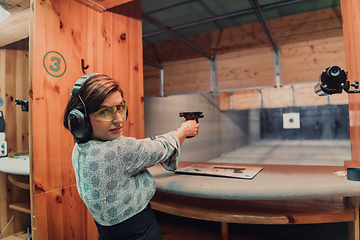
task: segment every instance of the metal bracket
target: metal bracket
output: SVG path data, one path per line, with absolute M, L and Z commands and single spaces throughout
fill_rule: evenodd
M 218 91 L 218 87 L 217 74 L 217 69 L 216 58 L 214 57 L 212 58 L 215 60 L 211 61 L 210 62 L 210 92 L 214 93 Z
M 281 63 L 281 59 L 280 54 L 279 47 L 276 47 L 276 51 L 277 52 L 273 51 L 273 56 L 274 80 L 274 87 L 281 87 L 282 85 L 282 76 Z
M 215 60 L 210 56 L 208 55 L 188 41 L 173 31 L 169 29 L 170 28 L 164 26 L 160 23 L 146 14 L 144 13 L 142 13 L 142 18 L 160 29 L 164 32 L 168 33 L 181 42 L 199 53 L 205 57 L 212 61 Z
M 258 0 L 252 0 L 254 6 L 256 10 L 258 17 L 262 24 L 265 30 L 275 52 L 277 53 L 277 46 L 272 36 L 268 26 L 264 15 L 259 3 L 258 4 Z
M 86 71 L 89 67 L 89 65 L 86 65 L 85 67 L 85 63 L 84 59 L 81 59 L 81 65 L 83 73 L 85 74 L 85 69 Z
M 164 75 L 164 68 L 163 64 L 160 65 L 161 67 L 159 71 L 159 93 L 160 97 L 164 97 L 165 95 L 165 90 Z

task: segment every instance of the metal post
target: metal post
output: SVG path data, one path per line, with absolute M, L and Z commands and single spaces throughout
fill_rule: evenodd
M 273 58 L 274 76 L 274 86 L 277 87 L 281 87 L 282 85 L 282 78 L 281 63 L 281 59 L 280 54 L 279 47 L 276 47 L 276 52 L 274 49 L 273 52 Z
M 164 78 L 164 65 L 162 64 L 160 64 L 161 69 L 160 67 L 159 72 L 159 93 L 160 97 L 164 97 L 165 93 Z
M 210 61 L 210 92 L 212 92 L 213 93 L 218 91 L 217 78 L 217 70 L 216 59 L 217 58 L 213 57 L 213 61 Z

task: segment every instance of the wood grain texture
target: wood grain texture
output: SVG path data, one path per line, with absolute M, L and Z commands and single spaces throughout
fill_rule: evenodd
M 220 110 L 230 110 L 231 108 L 231 97 L 232 93 L 226 92 L 220 92 L 219 95 L 219 106 Z
M 21 111 L 21 107 L 15 104 L 15 99 L 26 100 L 30 100 L 29 91 L 30 88 L 29 83 L 29 60 L 28 39 L 26 39 L 21 41 L 8 45 L 0 49 L 0 97 L 3 101 L 3 105 L 0 108 L 0 112 L 2 110 L 5 121 L 5 136 L 8 147 L 8 153 L 14 153 L 18 152 L 29 151 L 29 113 Z
M 340 7 L 336 7 L 269 20 L 268 24 L 275 41 L 280 48 L 282 79 L 282 84 L 295 84 L 305 82 L 316 82 L 323 69 L 332 65 L 338 65 L 346 68 Z M 189 37 L 188 40 L 208 54 L 216 56 L 218 90 L 237 90 L 245 88 L 257 88 L 274 85 L 274 69 L 272 48 L 260 23 L 254 23 Z M 198 59 L 198 53 L 175 40 L 144 46 L 144 59 L 154 62 L 178 64 L 178 68 L 182 68 L 183 59 Z M 153 95 L 156 90 L 155 85 L 159 79 L 149 67 L 144 70 L 145 94 Z M 181 88 L 175 83 L 167 86 L 167 92 L 181 93 L 196 92 L 196 87 L 193 82 L 184 82 Z M 209 81 L 206 75 L 201 76 L 200 70 L 197 78 L 205 83 Z
M 293 106 L 293 96 L 292 89 L 289 85 L 281 88 L 266 88 L 261 90 L 262 94 L 263 104 L 262 108 L 269 108 L 288 107 Z
M 12 43 L 29 37 L 29 29 L 30 7 L 30 0 L 8 0 L 6 1 L 8 9 L 11 14 L 8 19 L 4 20 L 5 21 L 0 22 L 0 47 L 7 45 Z
M 164 74 L 165 90 L 165 94 L 175 94 L 187 92 L 195 92 L 210 91 L 210 63 L 208 59 L 204 58 L 196 58 L 198 59 L 186 60 L 174 63 L 171 62 L 164 64 Z
M 78 78 L 84 74 L 81 67 L 81 59 L 85 59 L 85 64 L 90 66 L 85 72 L 97 72 L 104 73 L 118 80 L 124 92 L 124 98 L 129 104 L 129 118 L 124 127 L 124 135 L 139 138 L 144 138 L 143 93 L 141 19 L 141 1 L 137 0 L 125 4 L 103 13 L 98 12 L 74 0 L 34 0 L 33 24 L 31 22 L 31 48 L 30 52 L 32 65 L 31 78 L 33 97 L 31 104 L 32 114 L 32 134 L 31 151 L 33 171 L 32 173 L 35 190 L 34 204 L 36 223 L 36 239 L 84 239 L 93 240 L 97 239 L 96 225 L 77 194 L 74 174 L 71 161 L 71 154 L 74 143 L 70 132 L 62 126 L 62 116 L 73 85 Z M 53 54 L 61 64 L 56 65 L 54 60 L 47 62 L 46 54 Z M 126 34 L 126 40 L 121 40 L 121 34 Z M 51 70 L 50 65 L 57 71 Z
M 259 49 L 238 51 L 217 56 L 217 74 L 218 88 L 219 90 L 230 89 L 235 89 L 253 87 L 270 86 L 274 84 L 273 54 L 270 48 L 263 48 Z
M 144 70 L 144 79 L 146 79 L 146 81 L 144 81 L 144 95 L 147 96 L 155 96 L 159 95 L 160 91 L 160 71 L 159 69 L 148 65 L 145 65 L 143 66 Z
M 233 101 L 233 109 L 244 109 L 261 108 L 261 102 L 260 91 L 256 89 L 249 89 L 251 90 L 246 90 L 236 91 L 232 92 L 233 96 L 232 95 Z
M 328 97 L 326 96 L 319 97 L 314 91 L 314 84 L 305 84 L 303 85 L 293 85 L 293 90 L 294 106 L 314 106 L 325 105 L 329 104 L 328 101 Z M 282 96 L 278 96 L 279 99 Z
M 356 0 L 341 0 L 341 8 L 343 23 L 344 40 L 345 52 L 346 70 L 348 73 L 348 78 L 351 83 L 355 81 L 360 79 L 360 48 L 359 44 L 360 40 L 360 2 Z M 356 161 L 357 165 L 360 166 L 360 117 L 359 113 L 360 107 L 360 98 L 359 94 L 349 95 L 349 112 L 350 130 L 351 152 L 351 157 L 353 161 Z
M 343 222 L 350 222 L 355 221 L 355 209 L 346 207 L 342 198 L 309 199 L 297 200 L 258 200 L 254 201 L 217 199 L 193 197 L 180 195 L 171 194 L 166 192 L 158 191 L 155 195 L 151 202 L 153 209 L 174 215 L 210 221 L 234 223 L 259 224 L 309 224 L 320 223 Z

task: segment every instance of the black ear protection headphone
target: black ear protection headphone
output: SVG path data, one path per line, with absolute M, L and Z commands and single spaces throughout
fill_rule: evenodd
M 83 87 L 90 77 L 91 77 L 100 73 L 87 73 L 79 78 L 74 85 L 71 95 L 71 96 L 78 97 L 82 103 L 84 108 L 84 113 L 78 109 L 72 109 L 69 114 L 68 117 L 68 123 L 69 129 L 72 134 L 78 142 L 82 142 L 86 141 L 91 137 L 92 129 L 90 121 L 86 111 L 86 107 L 84 102 L 83 101 L 80 96 L 82 87 Z
M 79 78 L 74 85 L 71 95 L 71 96 L 78 97 L 82 103 L 84 108 L 84 113 L 78 109 L 72 109 L 69 114 L 68 117 L 68 123 L 69 129 L 72 134 L 75 138 L 77 142 L 84 142 L 88 141 L 91 137 L 92 129 L 89 117 L 88 117 L 85 104 L 80 96 L 82 88 L 89 79 L 91 77 L 101 73 L 87 73 Z M 128 109 L 126 112 L 126 117 L 126 121 L 128 117 Z

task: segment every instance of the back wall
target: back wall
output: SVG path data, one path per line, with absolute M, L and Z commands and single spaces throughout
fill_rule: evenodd
M 179 117 L 179 113 L 185 111 L 198 111 L 203 112 L 204 118 L 199 118 L 200 128 L 198 136 L 194 138 L 185 140 L 181 148 L 181 152 L 180 161 L 208 161 L 219 156 L 223 153 L 232 151 L 253 141 L 257 141 L 260 135 L 259 118 L 260 111 L 257 109 L 237 111 L 220 111 L 218 94 L 214 93 L 208 93 L 204 94 L 198 94 L 176 95 L 165 97 L 146 97 L 144 102 L 145 114 L 145 136 L 148 137 L 159 135 L 177 129 L 181 124 L 184 119 Z

